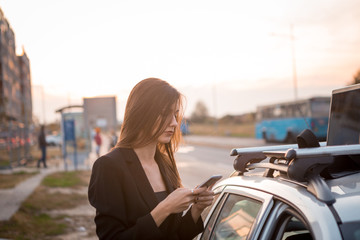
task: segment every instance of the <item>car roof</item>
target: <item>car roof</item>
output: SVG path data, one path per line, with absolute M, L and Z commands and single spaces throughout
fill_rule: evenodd
M 254 189 L 274 195 L 280 198 L 285 199 L 291 202 L 296 202 L 300 195 L 308 199 L 308 201 L 314 201 L 316 198 L 310 193 L 302 186 L 298 184 L 291 182 L 279 177 L 277 178 L 268 178 L 257 175 L 246 175 L 244 176 L 237 176 L 231 177 L 221 181 L 215 185 L 213 189 L 222 188 L 226 186 L 235 186 L 249 188 Z M 326 206 L 325 202 L 323 205 Z
M 343 222 L 347 222 L 360 221 L 360 210 L 359 206 L 360 202 L 360 173 L 351 174 L 337 179 L 327 180 L 327 183 L 330 189 L 336 200 L 333 205 L 337 212 Z
M 243 176 L 234 176 L 221 181 L 214 186 L 214 189 L 222 189 L 228 186 L 235 186 L 253 189 L 268 193 L 278 198 L 282 199 L 302 211 L 321 211 L 318 207 L 322 207 L 328 211 L 327 204 L 319 200 L 311 193 L 306 188 L 307 186 L 297 182 L 281 177 L 271 178 L 260 176 L 260 172 L 256 174 L 251 174 Z M 360 192 L 360 173 L 355 173 L 344 176 L 337 179 L 327 180 L 326 182 L 335 198 L 333 205 L 343 223 L 348 222 L 360 221 L 360 210 L 359 206 Z

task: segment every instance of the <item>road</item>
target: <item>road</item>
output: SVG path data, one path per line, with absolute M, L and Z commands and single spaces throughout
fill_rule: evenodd
M 185 136 L 185 143 L 181 146 L 176 154 L 176 160 L 181 178 L 185 187 L 194 187 L 206 180 L 210 176 L 216 174 L 222 174 L 224 179 L 229 176 L 233 171 L 233 162 L 235 158 L 229 155 L 232 148 L 251 147 L 270 145 L 275 145 L 273 144 L 267 144 L 262 140 L 250 138 L 215 137 L 207 136 Z
M 230 175 L 233 170 L 232 165 L 234 157 L 230 157 L 228 150 L 222 148 L 218 148 L 202 146 L 190 145 L 180 147 L 176 154 L 176 158 L 177 164 L 181 178 L 185 187 L 194 187 L 204 181 L 210 176 L 216 174 L 221 174 L 224 178 Z

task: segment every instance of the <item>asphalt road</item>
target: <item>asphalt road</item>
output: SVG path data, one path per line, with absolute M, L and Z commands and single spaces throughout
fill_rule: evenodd
M 181 178 L 185 187 L 193 188 L 204 181 L 212 175 L 216 174 L 220 174 L 226 177 L 230 175 L 233 170 L 232 165 L 234 157 L 229 157 L 229 151 L 221 148 L 208 147 L 202 146 L 188 145 L 186 146 L 180 147 L 179 151 L 176 154 L 176 158 L 177 164 Z
M 185 143 L 181 146 L 176 154 L 176 160 L 180 175 L 184 186 L 191 188 L 200 184 L 213 174 L 222 174 L 225 179 L 234 171 L 233 166 L 234 156 L 230 156 L 230 151 L 234 148 L 252 147 L 274 145 L 266 143 L 262 140 L 251 138 L 221 137 L 188 135 L 184 139 Z

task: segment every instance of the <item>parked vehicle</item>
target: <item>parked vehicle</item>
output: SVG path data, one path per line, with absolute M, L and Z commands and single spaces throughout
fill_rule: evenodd
M 213 186 L 216 199 L 211 207 L 203 213 L 206 217 L 204 231 L 196 239 L 228 239 L 266 240 L 270 239 L 283 240 L 306 239 L 325 240 L 360 240 L 360 121 L 360 84 L 333 91 L 331 102 L 329 125 L 329 133 L 326 142 L 319 143 L 312 130 L 304 130 L 297 138 L 298 144 L 233 149 L 231 155 L 236 156 L 233 175 Z
M 263 106 L 258 106 L 256 114 L 256 138 L 263 139 L 267 142 L 281 142 L 296 143 L 296 136 L 305 129 L 311 129 L 320 141 L 324 141 L 326 139 L 330 104 L 330 97 L 316 97 L 303 100 L 293 101 Z
M 294 149 L 287 151 L 257 151 L 257 149 L 244 149 L 232 153 L 239 154 L 234 164 L 236 170 L 231 177 L 218 183 L 213 189 L 216 195 L 216 200 L 210 209 L 205 222 L 205 230 L 197 239 L 278 239 L 284 240 L 295 239 L 315 239 L 319 240 L 326 239 L 360 239 L 360 210 L 359 206 L 360 192 L 360 145 L 335 146 L 324 146 L 313 149 Z M 258 162 L 264 157 L 271 157 L 269 162 Z M 357 166 L 349 171 L 348 166 Z M 331 168 L 337 164 L 337 171 Z M 265 172 L 259 172 L 259 169 L 265 169 Z
M 182 134 L 182 135 L 186 135 L 190 134 L 189 128 L 189 124 L 188 121 L 184 120 L 185 121 L 182 121 L 180 126 L 180 130 Z
M 62 136 L 60 135 L 47 135 L 45 139 L 46 139 L 46 142 L 48 146 L 61 146 L 62 142 Z

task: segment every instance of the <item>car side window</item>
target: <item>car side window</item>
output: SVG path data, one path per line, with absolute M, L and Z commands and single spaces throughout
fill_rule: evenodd
M 313 239 L 310 231 L 306 224 L 298 214 L 293 214 L 292 215 L 293 211 L 291 211 L 292 213 L 285 211 L 279 219 L 275 230 L 274 235 L 271 239 L 282 240 L 296 240 L 300 239 L 305 240 L 311 240 Z
M 212 207 L 216 202 L 220 195 L 220 193 L 216 193 L 214 197 L 213 204 L 210 206 L 204 209 L 204 210 L 201 214 L 202 219 L 206 219 L 206 218 L 210 211 Z M 218 206 L 217 209 L 218 207 L 219 209 L 219 205 L 223 205 L 221 204 L 216 205 Z M 213 212 L 216 213 L 214 212 L 219 210 L 218 209 Z M 223 201 L 223 200 L 224 199 L 220 200 Z
M 256 218 L 259 211 L 262 205 L 260 201 L 249 198 L 242 196 L 233 194 L 229 194 L 219 214 L 210 239 L 215 239 L 220 240 L 224 239 L 229 240 L 236 240 L 245 239 L 249 233 L 253 223 Z
M 285 228 L 281 238 L 283 240 L 294 240 L 298 239 L 309 240 L 313 239 L 310 232 L 302 221 L 296 217 L 290 217 L 288 221 L 285 226 Z
M 222 199 L 220 201 L 217 205 L 215 209 L 212 213 L 211 217 L 207 223 L 203 233 L 201 239 L 209 239 L 209 237 L 212 231 L 213 226 L 217 217 L 218 213 L 221 208 L 222 204 L 223 206 L 224 198 L 225 200 L 227 195 L 223 195 Z M 202 214 L 202 218 L 205 219 L 207 215 L 208 215 L 211 208 L 212 207 L 209 207 L 205 209 Z M 213 202 L 213 204 L 215 204 L 217 199 L 220 195 L 220 193 L 217 193 Z

